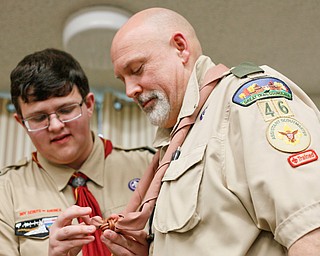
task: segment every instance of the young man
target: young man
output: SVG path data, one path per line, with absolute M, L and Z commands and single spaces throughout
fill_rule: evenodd
M 228 255 L 277 256 L 318 255 L 320 250 L 320 195 L 318 191 L 320 177 L 318 156 L 320 149 L 320 115 L 318 109 L 299 87 L 283 75 L 267 66 L 258 66 L 247 63 L 231 69 L 213 63 L 209 57 L 202 55 L 202 49 L 194 30 L 187 20 L 175 12 L 161 8 L 151 8 L 135 14 L 117 33 L 112 44 L 111 53 L 115 75 L 125 83 L 127 95 L 135 100 L 152 122 L 159 127 L 154 144 L 164 159 L 183 128 L 182 124 L 192 124 L 186 137 L 174 148 L 177 152 L 162 176 L 158 174 L 162 168 L 162 163 L 144 199 L 137 204 L 129 204 L 126 211 L 120 217 L 112 216 L 116 223 L 112 230 L 105 230 L 102 239 L 115 255 Z M 146 216 L 150 216 L 150 206 L 156 205 L 152 218 L 152 230 L 148 237 L 140 223 L 146 223 Z M 70 208 L 66 213 L 70 219 L 78 214 Z M 78 227 L 71 231 L 74 235 L 84 232 Z M 55 230 L 55 236 L 63 237 L 62 230 Z M 144 191 L 150 185 L 142 186 L 142 180 L 138 189 Z M 158 189 L 161 193 L 149 198 L 153 191 Z M 146 240 L 151 241 L 154 234 L 154 241 L 149 249 Z M 161 187 L 152 186 L 161 182 Z M 58 248 L 63 251 L 63 243 Z
M 102 217 L 106 217 L 115 211 L 120 212 L 127 203 L 138 180 L 153 155 L 147 150 L 140 149 L 127 151 L 113 147 L 111 142 L 95 135 L 90 129 L 90 119 L 93 114 L 95 100 L 94 95 L 90 90 L 87 78 L 79 64 L 70 54 L 56 49 L 46 49 L 26 56 L 11 73 L 11 91 L 12 101 L 16 109 L 15 118 L 25 129 L 37 150 L 32 155 L 31 159 L 25 159 L 15 164 L 3 168 L 0 173 L 0 255 L 47 255 L 48 245 L 49 228 L 62 211 L 74 204 L 81 204 L 81 200 L 88 200 L 82 205 L 89 206 L 92 201 L 93 207 L 87 208 L 89 216 L 93 211 L 95 216 L 101 211 Z M 87 243 L 100 241 L 92 235 L 87 237 Z M 94 255 L 86 253 L 98 247 L 94 244 L 94 248 L 86 249 L 85 255 Z M 91 233 L 95 234 L 95 227 Z M 75 250 L 80 251 L 82 246 Z M 74 179 L 70 178 L 80 175 Z

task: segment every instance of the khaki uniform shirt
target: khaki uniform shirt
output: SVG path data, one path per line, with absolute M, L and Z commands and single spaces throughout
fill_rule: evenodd
M 48 254 L 48 229 L 58 215 L 67 208 L 75 203 L 72 187 L 67 183 L 75 170 L 67 167 L 50 163 L 38 153 L 38 160 L 43 168 L 39 168 L 36 162 L 24 160 L 16 165 L 2 169 L 0 179 L 0 255 L 7 256 L 21 255 L 40 256 Z M 103 217 L 107 217 L 112 213 L 118 213 L 124 208 L 132 194 L 138 178 L 142 175 L 152 157 L 151 153 L 147 150 L 138 149 L 125 151 L 114 147 L 112 151 L 105 159 L 104 154 L 104 143 L 96 136 L 93 149 L 89 157 L 79 170 L 90 178 L 86 184 L 99 203 Z
M 283 75 L 266 66 L 261 66 L 265 73 L 255 73 L 241 79 L 231 74 L 226 75 L 218 84 L 207 100 L 181 148 L 180 158 L 172 161 L 163 178 L 163 184 L 158 198 L 153 221 L 155 235 L 153 255 L 160 256 L 166 255 L 175 256 L 187 255 L 244 256 L 274 256 L 287 255 L 287 250 L 297 239 L 320 226 L 320 165 L 315 154 L 320 154 L 320 117 L 317 108 L 300 88 Z M 191 115 L 199 99 L 199 86 L 208 68 L 214 65 L 209 58 L 201 56 L 196 65 L 189 82 L 181 111 L 180 117 Z M 165 150 L 171 130 L 159 129 L 156 136 L 155 145 Z M 271 77 L 282 80 L 264 87 L 260 86 L 262 78 Z M 245 83 L 258 78 L 257 84 L 250 87 Z M 275 91 L 278 85 L 279 92 Z M 262 100 L 263 95 L 267 97 Z

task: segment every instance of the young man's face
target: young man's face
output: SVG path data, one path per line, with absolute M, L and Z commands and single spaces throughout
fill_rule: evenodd
M 73 168 L 78 169 L 87 158 L 91 151 L 93 143 L 90 128 L 90 118 L 93 114 L 94 102 L 94 97 L 92 93 L 90 93 L 86 96 L 85 101 L 81 106 L 76 106 L 77 108 L 81 107 L 81 116 L 69 122 L 61 122 L 54 113 L 67 106 L 74 104 L 80 104 L 83 100 L 76 86 L 69 95 L 61 97 L 56 97 L 41 101 L 29 103 L 20 102 L 20 106 L 23 119 L 27 119 L 33 116 L 41 114 L 51 114 L 48 118 L 50 119 L 48 128 L 36 131 L 27 131 L 28 134 L 34 145 L 42 156 L 54 163 L 67 165 Z M 17 121 L 27 129 L 20 118 L 16 115 Z

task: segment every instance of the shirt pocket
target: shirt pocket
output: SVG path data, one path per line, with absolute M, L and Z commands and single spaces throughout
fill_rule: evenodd
M 157 202 L 157 206 L 155 210 L 154 221 L 154 225 L 155 229 L 162 233 L 167 233 L 173 231 L 182 233 L 192 229 L 200 222 L 200 216 L 197 212 L 197 208 L 199 193 L 199 189 L 203 174 L 203 161 L 206 145 L 202 145 L 192 149 L 189 154 L 183 155 L 177 160 L 172 161 L 167 171 L 162 180 L 163 183 L 161 189 Z

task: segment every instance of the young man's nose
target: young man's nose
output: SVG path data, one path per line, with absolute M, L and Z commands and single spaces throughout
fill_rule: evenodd
M 52 113 L 49 117 L 49 125 L 48 130 L 51 131 L 55 129 L 60 129 L 66 125 L 61 121 L 57 115 L 58 114 Z

